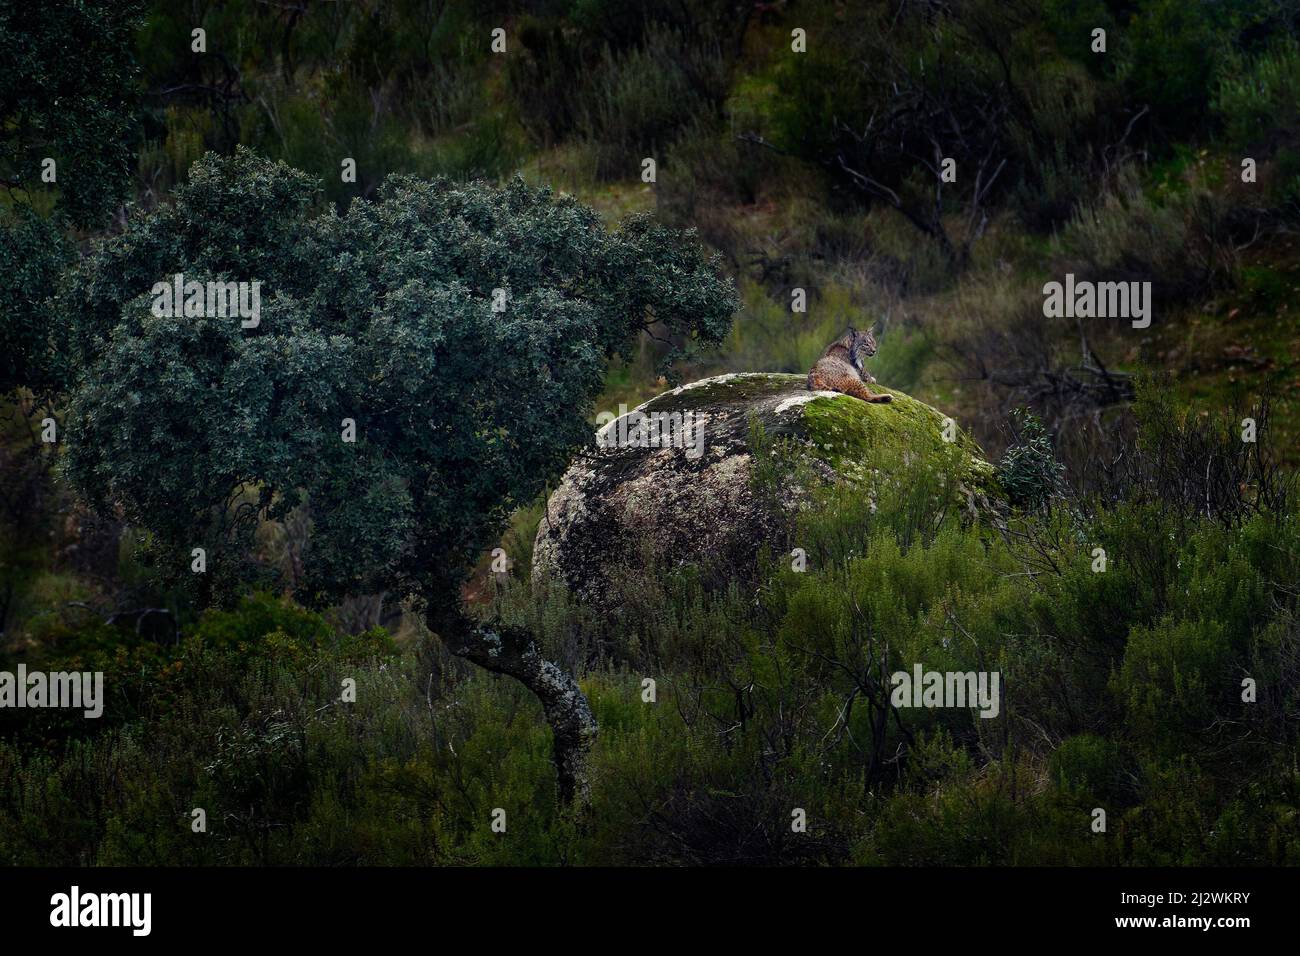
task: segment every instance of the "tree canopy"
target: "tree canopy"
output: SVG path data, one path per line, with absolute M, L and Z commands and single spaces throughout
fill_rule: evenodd
M 305 174 L 241 150 L 233 157 L 207 156 L 168 207 L 132 217 L 123 233 L 99 244 L 69 279 L 55 304 L 67 360 L 66 469 L 75 484 L 100 506 L 120 505 L 129 521 L 153 531 L 173 571 L 188 576 L 190 549 L 208 548 L 209 587 L 241 581 L 258 518 L 281 518 L 298 506 L 309 508 L 312 530 L 300 598 L 319 601 L 381 590 L 441 600 L 451 598 L 481 550 L 492 545 L 512 510 L 534 499 L 592 434 L 588 416 L 603 379 L 604 362 L 651 325 L 680 343 L 716 345 L 729 327 L 736 294 L 695 239 L 635 216 L 613 232 L 578 201 L 515 181 L 504 187 L 392 177 L 376 201 L 357 201 L 343 214 L 321 207 L 319 185 Z M 151 289 L 179 272 L 188 281 L 261 281 L 261 321 L 248 329 L 237 317 L 156 316 Z M 355 421 L 355 442 L 343 441 L 343 420 Z

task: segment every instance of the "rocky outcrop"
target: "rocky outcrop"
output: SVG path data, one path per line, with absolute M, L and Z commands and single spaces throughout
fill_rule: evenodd
M 992 470 L 976 444 L 953 424 L 946 429 L 955 441 L 945 442 L 946 415 L 900 392 L 873 386 L 894 396 L 890 404 L 871 404 L 835 392 L 808 392 L 802 375 L 752 373 L 717 376 L 669 390 L 601 428 L 596 448 L 575 460 L 548 503 L 538 531 L 533 558 L 533 577 L 562 582 L 579 600 L 599 605 L 616 577 L 685 563 L 752 564 L 762 543 L 773 540 L 807 491 L 791 482 L 775 502 L 754 487 L 754 440 L 761 433 L 765 442 L 789 441 L 822 480 L 864 481 L 885 449 L 895 449 L 907 456 L 932 456 L 958 471 L 959 487 L 972 504 L 997 494 Z

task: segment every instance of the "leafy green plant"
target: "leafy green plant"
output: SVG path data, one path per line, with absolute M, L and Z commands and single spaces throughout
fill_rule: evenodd
M 1027 409 L 1022 408 L 1012 411 L 1012 424 L 1015 440 L 1005 453 L 997 467 L 997 479 L 1013 504 L 1030 511 L 1040 510 L 1056 495 L 1060 493 L 1064 466 L 1056 459 L 1051 438 L 1040 419 Z

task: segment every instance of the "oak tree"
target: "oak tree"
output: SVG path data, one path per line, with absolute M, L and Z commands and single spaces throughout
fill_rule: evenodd
M 718 344 L 737 305 L 734 288 L 692 235 L 669 231 L 638 215 L 611 232 L 579 201 L 515 181 L 503 187 L 392 177 L 376 201 L 357 200 L 343 215 L 321 206 L 319 185 L 305 174 L 241 149 L 234 157 L 202 159 L 169 206 L 131 218 L 122 234 L 98 244 L 65 284 L 56 305 L 72 375 L 65 433 L 67 474 L 91 501 L 150 531 L 173 569 L 189 573 L 193 548 L 205 548 L 204 600 L 217 601 L 247 582 L 257 524 L 308 508 L 311 531 L 297 598 L 317 605 L 381 590 L 420 601 L 432 630 L 458 655 L 523 682 L 540 698 L 552 728 L 562 797 L 583 796 L 583 757 L 596 723 L 574 677 L 542 657 L 533 635 L 474 617 L 460 603 L 461 587 L 480 555 L 495 544 L 513 510 L 534 500 L 592 437 L 591 415 L 609 357 L 627 350 L 645 329 L 690 348 Z M 151 289 L 179 274 L 189 283 L 260 281 L 260 317 L 255 325 L 230 316 L 159 314 Z M 344 441 L 344 418 L 352 420 L 354 441 Z

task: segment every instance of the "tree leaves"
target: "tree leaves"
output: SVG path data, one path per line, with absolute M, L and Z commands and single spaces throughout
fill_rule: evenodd
M 432 597 L 452 595 L 480 549 L 491 545 L 512 510 L 532 500 L 590 437 L 589 410 L 602 385 L 604 364 L 652 324 L 696 345 L 716 345 L 727 332 L 737 297 L 697 241 L 639 218 L 610 233 L 589 208 L 517 180 L 503 188 L 393 177 L 375 202 L 358 201 L 343 215 L 317 209 L 318 186 L 303 174 L 240 150 L 234 158 L 206 157 L 168 209 L 132 219 L 123 235 L 100 245 L 70 279 L 58 301 L 58 319 L 78 357 L 67 426 L 67 474 L 92 499 L 120 504 L 130 520 L 152 529 L 177 557 L 202 543 L 219 567 L 246 566 L 257 517 L 276 517 L 305 501 L 313 523 L 303 599 L 327 600 L 378 588 Z M 149 307 L 149 288 L 179 272 L 189 281 L 262 281 L 261 322 L 243 329 L 238 318 L 157 318 Z M 343 419 L 355 421 L 355 442 L 344 441 Z

